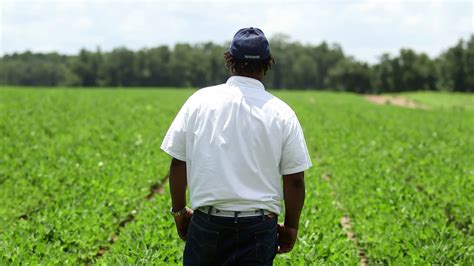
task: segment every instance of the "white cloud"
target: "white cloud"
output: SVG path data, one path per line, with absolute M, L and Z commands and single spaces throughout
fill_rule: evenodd
M 265 10 L 264 14 L 265 18 L 261 28 L 265 29 L 267 35 L 271 35 L 276 34 L 282 32 L 288 33 L 296 31 L 298 27 L 304 23 L 304 17 L 294 6 L 290 5 L 281 8 L 281 6 L 272 6 Z
M 378 56 L 384 52 L 396 53 L 401 47 L 410 47 L 418 51 L 424 51 L 434 56 L 461 38 L 465 38 L 474 32 L 474 3 L 470 1 L 379 1 L 374 0 L 358 1 L 334 1 L 292 2 L 272 0 L 258 1 L 242 0 L 238 2 L 231 0 L 220 1 L 216 0 L 199 1 L 187 0 L 71 0 L 67 1 L 51 0 L 3 0 L 2 4 L 1 33 L 2 53 L 8 53 L 30 49 L 36 51 L 56 51 L 73 54 L 83 47 L 94 50 L 97 45 L 106 51 L 120 46 L 136 49 L 164 44 L 171 45 L 177 42 L 187 42 L 192 43 L 210 41 L 221 43 L 230 39 L 239 28 L 249 26 L 261 27 L 269 37 L 277 33 L 285 33 L 291 36 L 292 40 L 316 44 L 324 41 L 340 43 L 346 52 L 357 58 L 374 62 Z

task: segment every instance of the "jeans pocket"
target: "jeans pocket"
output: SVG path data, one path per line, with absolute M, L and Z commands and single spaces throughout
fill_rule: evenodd
M 262 263 L 267 263 L 272 261 L 276 255 L 277 247 L 277 226 L 272 224 L 272 228 L 266 229 L 261 231 L 255 232 L 255 244 L 257 260 Z
M 212 265 L 216 259 L 217 253 L 217 245 L 219 236 L 219 232 L 208 229 L 203 227 L 194 221 L 192 221 L 188 230 L 184 256 L 185 261 L 192 262 L 191 265 Z

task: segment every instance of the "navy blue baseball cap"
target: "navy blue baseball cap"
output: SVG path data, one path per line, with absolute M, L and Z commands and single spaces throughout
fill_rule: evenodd
M 244 60 L 262 60 L 270 58 L 270 50 L 269 43 L 264 34 L 263 31 L 257 28 L 250 27 L 248 28 L 244 28 L 239 30 L 234 36 L 229 49 L 229 53 L 236 58 Z

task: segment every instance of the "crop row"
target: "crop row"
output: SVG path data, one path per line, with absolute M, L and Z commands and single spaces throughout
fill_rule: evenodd
M 192 90 L 28 90 L 2 89 L 0 96 L 0 265 L 20 262 L 58 264 L 67 263 L 140 264 L 161 263 L 180 263 L 183 244 L 177 236 L 172 219 L 168 214 L 170 197 L 166 186 L 162 195 L 147 198 L 152 185 L 158 183 L 168 170 L 169 157 L 159 149 L 162 138 L 176 113 Z M 347 94 L 302 92 L 278 92 L 279 96 L 294 108 L 303 126 L 314 167 L 306 173 L 307 198 L 302 217 L 298 243 L 292 253 L 277 256 L 275 263 L 279 265 L 338 263 L 355 265 L 361 261 L 360 252 L 371 263 L 419 264 L 432 263 L 474 264 L 473 238 L 474 184 L 472 163 L 474 159 L 474 113 L 468 108 L 434 108 L 430 110 L 404 109 L 399 107 L 372 105 L 357 95 Z M 346 234 L 349 219 L 352 241 Z M 429 101 L 439 101 L 432 94 Z
M 345 95 L 319 95 L 317 103 L 313 104 L 308 100 L 306 104 L 297 105 L 304 124 L 313 125 L 306 132 L 313 133 L 321 158 L 321 164 L 331 176 L 336 190 L 352 221 L 360 242 L 371 263 L 385 263 L 418 264 L 427 262 L 441 264 L 449 263 L 472 264 L 474 259 L 474 244 L 472 223 L 474 210 L 474 188 L 472 163 L 474 159 L 474 116 L 472 112 L 455 110 L 415 110 L 389 106 L 380 106 L 370 105 L 357 96 Z
M 0 201 L 2 205 L 0 209 L 0 260 L 8 262 L 34 262 L 47 261 L 51 263 L 85 262 L 93 260 L 101 246 L 106 246 L 122 221 L 142 203 L 152 184 L 157 182 L 167 171 L 166 160 L 158 150 L 165 127 L 161 120 L 168 120 L 174 113 L 176 107 L 171 104 L 176 96 L 163 101 L 150 97 L 146 91 L 137 94 L 129 91 L 112 92 L 108 91 L 36 90 L 7 90 L 1 92 L 1 136 Z

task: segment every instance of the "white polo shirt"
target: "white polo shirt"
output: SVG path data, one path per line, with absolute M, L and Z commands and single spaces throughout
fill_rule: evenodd
M 267 92 L 261 82 L 255 79 L 233 75 L 225 84 L 201 89 L 196 92 L 188 99 L 179 112 L 170 127 L 161 146 L 162 150 L 178 160 L 186 161 L 187 171 L 187 180 L 190 192 L 190 202 L 193 209 L 203 206 L 212 206 L 220 210 L 243 211 L 262 209 L 281 214 L 281 201 L 283 200 L 282 175 L 297 173 L 306 170 L 312 166 L 301 126 L 293 110 L 284 102 Z

